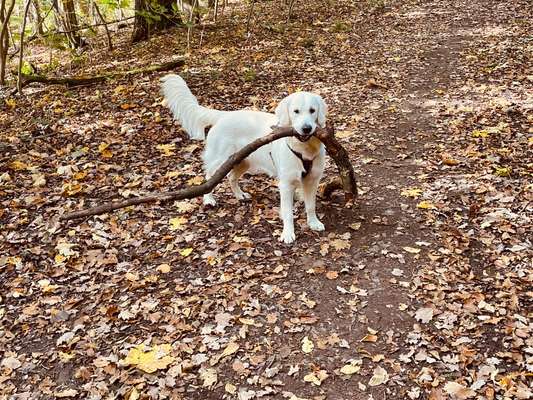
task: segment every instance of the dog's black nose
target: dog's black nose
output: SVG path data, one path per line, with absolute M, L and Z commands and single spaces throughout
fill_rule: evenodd
M 312 130 L 312 127 L 308 125 L 306 125 L 302 127 L 302 130 L 304 134 L 310 134 Z

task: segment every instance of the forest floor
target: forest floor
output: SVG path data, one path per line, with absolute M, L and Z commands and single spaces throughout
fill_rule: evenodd
M 77 88 L 31 85 L 22 96 L 6 98 L 0 118 L 0 399 L 110 398 L 351 400 L 356 399 L 532 399 L 532 219 L 533 73 L 530 69 L 532 4 L 525 0 L 435 0 L 394 2 L 390 6 L 373 9 L 363 2 L 296 2 L 294 18 L 287 24 L 278 4 L 258 2 L 250 36 L 244 31 L 246 10 L 230 10 L 215 24 L 193 32 L 190 52 L 186 53 L 186 29 L 176 29 L 133 47 L 124 38 L 112 52 L 96 47 L 58 67 L 57 74 L 86 74 L 144 66 L 185 54 L 186 66 L 180 71 L 203 105 L 229 110 L 245 107 L 271 111 L 287 93 L 301 89 L 320 93 L 329 105 L 330 117 L 356 168 L 361 191 L 357 207 L 345 207 L 340 196 L 319 202 L 318 210 L 327 230 L 321 234 L 307 230 L 299 203 L 295 245 L 279 244 L 278 196 L 274 180 L 260 176 L 245 178 L 243 187 L 253 195 L 249 204 L 235 201 L 226 183 L 217 188 L 218 207 L 204 208 L 199 200 L 134 207 L 79 221 L 59 222 L 61 213 L 119 198 L 201 183 L 201 142 L 191 142 L 161 104 L 158 72 Z M 45 52 L 33 55 L 33 64 L 49 62 Z M 329 164 L 326 175 L 333 176 L 336 170 Z

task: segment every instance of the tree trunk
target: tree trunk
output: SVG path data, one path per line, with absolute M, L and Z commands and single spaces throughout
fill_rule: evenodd
M 13 11 L 15 4 L 15 0 L 12 1 L 6 10 L 6 0 L 0 0 L 0 84 L 1 86 L 5 85 L 5 81 L 6 67 L 9 45 L 9 37 L 8 33 L 9 25 L 9 21 Z
M 148 39 L 151 31 L 156 30 L 162 30 L 181 23 L 181 18 L 174 10 L 175 0 L 145 0 L 135 0 L 135 17 L 134 28 L 132 36 L 132 42 L 137 42 Z
M 146 0 L 135 0 L 135 14 L 134 27 L 132 35 L 132 42 L 134 43 L 148 39 L 149 33 L 149 26 L 147 17 L 144 15 L 147 11 Z
M 81 47 L 83 42 L 79 34 L 79 27 L 75 7 L 74 0 L 61 0 L 61 3 L 58 3 L 58 0 L 52 0 L 56 18 L 56 25 L 62 26 L 70 46 L 75 49 Z
M 26 3 L 24 11 L 22 24 L 20 30 L 20 38 L 19 55 L 19 59 L 17 73 L 17 89 L 20 94 L 22 91 L 22 68 L 24 52 L 24 37 L 27 19 L 32 0 L 26 0 Z
M 29 17 L 33 25 L 33 31 L 32 36 L 41 36 L 44 34 L 43 25 L 43 18 L 41 14 L 40 3 L 39 5 L 39 0 L 32 0 Z

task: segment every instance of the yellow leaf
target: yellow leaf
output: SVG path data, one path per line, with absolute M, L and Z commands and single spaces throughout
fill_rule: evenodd
M 351 375 L 356 373 L 360 371 L 362 362 L 361 360 L 354 360 L 347 364 L 340 369 L 340 372 L 346 375 Z
M 353 136 L 354 132 L 352 131 L 339 131 L 341 132 L 336 132 L 335 135 L 338 138 L 347 138 Z
M 26 163 L 16 160 L 8 164 L 8 167 L 13 170 L 17 171 L 21 170 L 25 170 L 28 169 L 28 165 Z
M 310 373 L 303 377 L 305 382 L 309 382 L 317 386 L 320 386 L 321 384 L 328 376 L 327 372 L 324 370 L 319 370 Z
M 160 264 L 157 268 L 158 271 L 165 274 L 170 272 L 171 268 L 172 267 L 168 264 Z
M 182 225 L 187 222 L 187 218 L 180 216 L 181 217 L 177 217 L 169 219 L 170 229 L 172 231 L 179 230 L 183 230 L 185 227 Z
M 419 197 L 422 193 L 422 189 L 416 188 L 409 188 L 411 189 L 406 189 L 401 192 L 401 195 L 405 197 L 411 197 L 415 198 Z
M 167 178 L 172 178 L 177 177 L 181 175 L 181 172 L 179 171 L 170 171 L 165 174 L 166 179 Z
M 98 147 L 98 151 L 101 152 L 105 151 L 109 146 L 109 144 L 104 142 L 102 142 Z
M 77 244 L 62 241 L 57 244 L 55 248 L 58 252 L 61 255 L 66 257 L 67 258 L 73 256 L 78 255 L 78 252 L 72 249 Z
M 239 322 L 240 322 L 244 325 L 248 325 L 255 326 L 255 321 L 253 319 L 249 318 L 241 318 L 243 317 L 239 318 Z
M 486 130 L 475 130 L 472 132 L 472 136 L 476 138 L 485 138 L 489 136 L 489 132 Z
M 302 339 L 302 351 L 305 353 L 310 353 L 313 351 L 314 347 L 314 345 L 312 341 L 306 336 Z
M 234 385 L 230 383 L 226 383 L 225 386 L 225 390 L 226 392 L 231 394 L 235 394 L 237 390 L 237 387 Z
M 217 372 L 215 369 L 211 368 L 200 369 L 200 377 L 203 381 L 203 386 L 205 387 L 209 387 L 216 383 L 218 381 Z
M 74 174 L 73 177 L 76 180 L 82 180 L 87 176 L 88 172 L 87 170 L 83 170 L 85 171 L 81 171 Z
M 333 247 L 337 250 L 343 250 L 348 249 L 351 247 L 351 243 L 347 240 L 340 239 L 336 239 L 330 242 Z
M 377 386 L 387 382 L 389 380 L 389 376 L 387 372 L 384 368 L 378 366 L 374 369 L 374 373 L 369 382 L 369 386 Z
M 51 293 L 55 291 L 55 290 L 60 287 L 57 285 L 51 285 L 49 280 L 47 279 L 43 279 L 38 281 L 38 284 L 43 292 L 44 293 Z
M 179 252 L 182 256 L 186 257 L 190 255 L 193 251 L 193 248 L 186 248 L 179 251 Z
M 60 264 L 64 262 L 66 259 L 67 258 L 59 254 L 57 254 L 54 259 L 54 260 L 56 264 Z
M 198 185 L 202 184 L 204 180 L 202 176 L 199 175 L 195 177 L 188 180 L 187 183 L 190 185 Z
M 353 223 L 349 225 L 350 228 L 356 231 L 360 229 L 361 225 L 361 223 L 359 222 L 357 223 Z
M 407 252 L 411 253 L 412 254 L 416 254 L 420 253 L 421 249 L 417 248 L 409 247 L 407 246 L 402 248 Z
M 188 201 L 179 201 L 174 204 L 176 207 L 178 211 L 178 212 L 183 213 L 189 212 L 194 210 L 196 207 L 194 204 Z
M 238 351 L 239 347 L 239 344 L 235 342 L 230 342 L 226 347 L 222 353 L 220 358 L 228 356 Z
M 127 392 L 125 396 L 125 400 L 137 400 L 140 398 L 140 394 L 139 393 L 135 387 L 131 387 L 133 388 L 128 392 Z
M 138 274 L 132 273 L 133 272 L 128 272 L 125 274 L 125 278 L 129 281 L 133 282 L 138 281 L 139 277 Z
M 434 209 L 436 208 L 434 204 L 428 201 L 424 201 L 426 200 L 422 201 L 417 204 L 417 208 L 424 209 Z
M 460 400 L 464 400 L 473 397 L 475 397 L 476 393 L 475 391 L 460 384 L 456 382 L 447 382 L 444 387 L 444 391 L 451 395 L 455 398 Z
M 66 353 L 59 351 L 58 354 L 60 360 L 64 363 L 68 362 L 74 358 L 75 356 L 75 354 L 70 353 Z
M 176 145 L 172 143 L 173 144 L 165 144 L 157 145 L 156 148 L 162 152 L 164 156 L 171 156 L 175 154 L 174 152 Z
M 168 355 L 171 349 L 171 344 L 154 345 L 150 351 L 146 351 L 144 343 L 134 348 L 130 349 L 126 358 L 123 362 L 127 365 L 132 365 L 145 372 L 152 373 L 160 369 L 165 369 L 174 361 L 174 357 Z
M 7 99 L 6 98 L 5 102 L 8 107 L 13 109 L 14 108 L 16 107 L 16 103 L 15 99 L 11 98 Z
M 238 343 L 234 342 L 230 342 L 226 347 L 222 353 L 213 357 L 210 363 L 211 367 L 217 364 L 220 360 L 221 359 L 237 352 L 239 348 L 239 347 Z
M 495 173 L 497 176 L 504 177 L 508 177 L 511 175 L 512 169 L 511 167 L 496 167 Z
M 32 174 L 33 184 L 34 187 L 41 187 L 46 185 L 46 179 L 44 174 Z
M 65 194 L 69 196 L 73 196 L 81 192 L 82 190 L 82 185 L 78 183 L 67 183 L 62 186 L 63 194 Z
M 111 158 L 113 157 L 113 153 L 109 150 L 105 149 L 107 150 L 102 151 L 101 153 L 101 157 L 106 158 Z

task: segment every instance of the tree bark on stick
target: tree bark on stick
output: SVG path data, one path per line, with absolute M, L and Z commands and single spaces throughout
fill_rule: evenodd
M 134 205 L 157 202 L 162 202 L 194 198 L 211 192 L 224 178 L 232 169 L 259 148 L 271 142 L 285 137 L 298 135 L 291 127 L 283 127 L 277 128 L 270 134 L 260 138 L 247 145 L 234 154 L 219 167 L 212 177 L 200 185 L 190 187 L 177 191 L 165 192 L 108 203 L 95 207 L 63 214 L 60 218 L 62 220 L 71 220 L 106 213 L 118 209 Z M 325 143 L 326 149 L 328 145 L 333 147 L 327 150 L 337 164 L 341 177 L 342 186 L 348 199 L 356 196 L 357 190 L 354 173 L 346 151 L 334 137 L 334 130 L 332 126 L 329 126 L 325 129 L 317 129 L 316 136 Z M 350 191 L 351 197 L 346 192 Z
M 99 75 L 86 77 L 48 77 L 40 75 L 22 75 L 22 86 L 25 86 L 31 83 L 35 82 L 49 84 L 64 84 L 68 86 L 78 86 L 91 84 L 122 76 L 126 76 L 143 73 L 167 71 L 181 66 L 186 62 L 181 58 L 179 59 L 160 64 L 157 64 L 144 68 L 133 69 L 128 71 L 122 71 Z
M 329 198 L 333 191 L 342 188 L 345 193 L 345 201 L 348 202 L 353 201 L 357 196 L 357 185 L 354 171 L 347 152 L 345 148 L 341 145 L 335 137 L 335 131 L 333 125 L 328 125 L 325 130 L 320 130 L 315 134 L 324 144 L 328 154 L 335 162 L 339 171 L 340 180 L 338 179 L 328 183 L 323 190 L 324 197 Z

